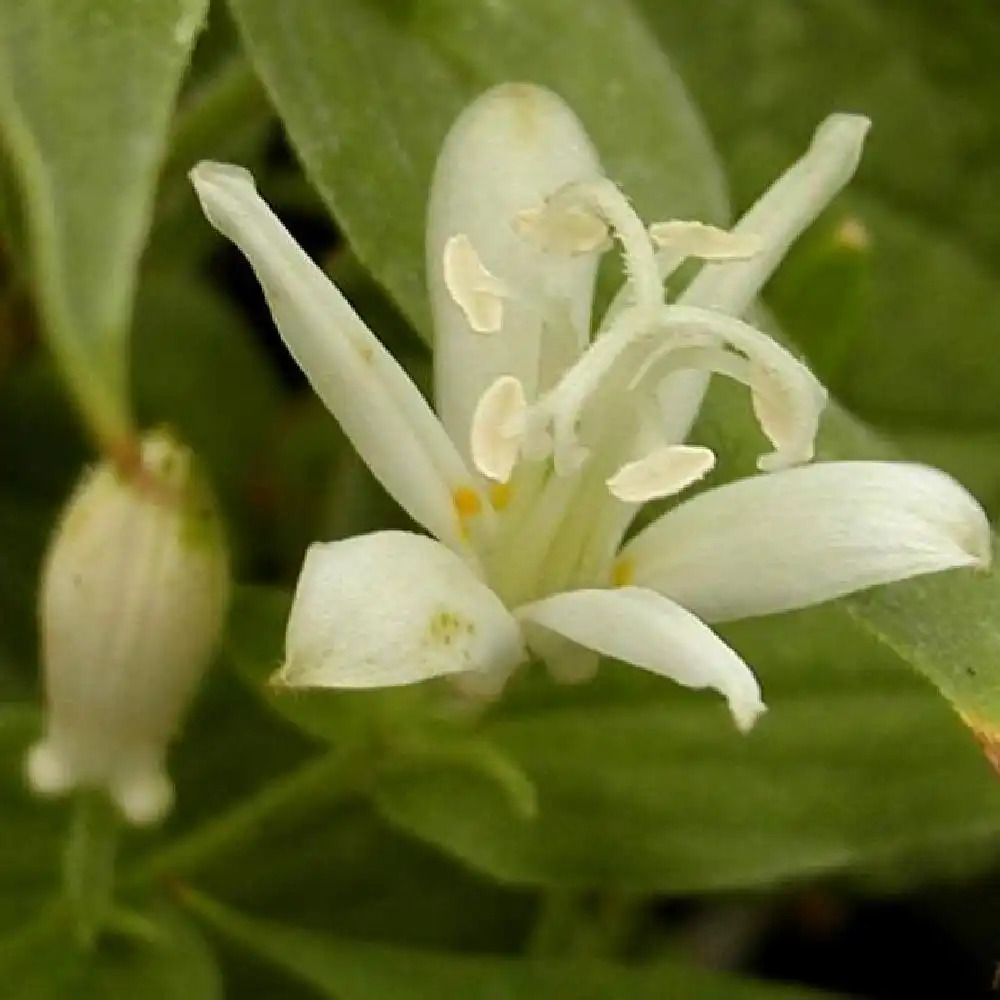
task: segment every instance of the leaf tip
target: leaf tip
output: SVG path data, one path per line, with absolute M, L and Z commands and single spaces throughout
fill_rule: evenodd
M 996 774 L 1000 777 L 1000 732 L 995 727 L 984 724 L 982 721 L 964 713 L 960 713 L 963 721 L 969 728 L 979 744 L 986 759 Z

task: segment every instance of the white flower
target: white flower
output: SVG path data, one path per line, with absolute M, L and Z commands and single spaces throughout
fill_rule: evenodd
M 84 477 L 69 502 L 47 553 L 40 593 L 41 642 L 48 710 L 45 736 L 28 754 L 29 783 L 41 794 L 60 794 L 79 787 L 103 787 L 131 823 L 147 823 L 161 818 L 170 807 L 173 792 L 164 764 L 167 746 L 207 664 L 221 630 L 229 585 L 226 551 L 212 501 L 188 451 L 162 432 L 153 432 L 142 441 L 140 468 L 125 475 L 106 461 Z
M 740 319 L 788 247 L 854 172 L 869 122 L 857 116 L 834 115 L 821 125 L 807 153 L 772 186 L 731 232 L 676 219 L 647 228 L 601 169 L 583 127 L 558 97 L 533 85 L 503 85 L 484 94 L 462 114 L 443 145 L 430 198 L 427 243 L 430 294 L 435 324 L 435 415 L 407 376 L 260 199 L 249 174 L 237 167 L 202 162 L 190 174 L 206 216 L 246 254 L 262 285 L 280 332 L 314 387 L 385 488 L 435 538 L 389 531 L 311 547 L 298 584 L 280 679 L 292 686 L 374 687 L 451 674 L 471 690 L 496 691 L 530 648 L 560 677 L 584 676 L 603 653 L 695 687 L 715 687 L 726 697 L 737 724 L 746 730 L 763 709 L 757 682 L 747 665 L 703 622 L 798 608 L 868 586 L 953 567 L 987 564 L 990 530 L 975 500 L 942 473 L 912 465 L 850 462 L 791 468 L 809 460 L 826 393 L 810 373 L 778 344 Z M 682 503 L 621 546 L 626 530 L 643 501 L 675 495 L 705 474 L 715 462 L 710 450 L 683 444 L 711 372 L 746 384 L 760 425 L 773 448 L 758 464 L 771 473 L 719 488 Z M 591 339 L 591 305 L 598 257 L 614 240 L 622 247 L 627 281 Z M 708 262 L 673 305 L 664 302 L 663 280 L 690 256 Z

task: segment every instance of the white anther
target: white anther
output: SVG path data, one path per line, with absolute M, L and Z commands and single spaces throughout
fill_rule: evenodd
M 611 232 L 621 245 L 625 270 L 635 301 L 648 306 L 662 304 L 662 284 L 660 280 L 653 246 L 643 223 L 624 194 L 607 177 L 596 180 L 569 184 L 558 191 L 538 208 L 519 213 L 514 224 L 541 232 L 541 239 L 571 245 L 577 240 L 581 247 L 593 246 L 596 250 Z M 603 226 L 602 234 L 595 224 Z
M 473 415 L 470 440 L 472 458 L 476 468 L 485 476 L 502 484 L 508 481 L 519 456 L 522 442 L 527 432 L 528 410 L 524 389 L 520 381 L 512 376 L 506 375 L 496 379 L 480 398 Z
M 610 493 L 618 499 L 627 503 L 643 503 L 651 500 L 674 495 L 700 479 L 714 467 L 715 455 L 710 449 L 698 446 L 673 445 L 659 448 L 640 459 L 624 465 L 605 482 Z
M 606 250 L 610 245 L 609 228 L 601 217 L 584 207 L 573 205 L 560 205 L 550 202 L 518 212 L 513 219 L 513 227 L 518 234 L 545 252 L 572 256 Z
M 443 251 L 443 278 L 449 294 L 465 315 L 473 332 L 486 334 L 498 332 L 502 328 L 503 312 L 503 299 L 509 294 L 505 283 L 487 270 L 470 240 L 465 234 L 458 234 L 448 238 Z
M 763 249 L 763 239 L 755 233 L 733 232 L 696 221 L 672 220 L 653 224 L 649 228 L 649 235 L 656 246 L 678 256 L 689 257 L 712 261 L 743 260 L 753 257 Z
M 814 455 L 814 442 L 822 412 L 827 398 L 825 389 L 812 378 L 807 385 L 802 379 L 797 388 L 783 382 L 777 373 L 763 370 L 758 366 L 751 366 L 751 395 L 753 410 L 762 430 L 775 449 L 773 453 L 761 456 L 756 464 L 761 471 L 771 472 L 811 461 Z

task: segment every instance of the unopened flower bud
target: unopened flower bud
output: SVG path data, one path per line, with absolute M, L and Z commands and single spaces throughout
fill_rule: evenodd
M 174 793 L 164 765 L 167 747 L 210 659 L 222 626 L 228 594 L 228 565 L 222 530 L 210 493 L 190 451 L 161 431 L 144 437 L 139 468 L 125 473 L 106 460 L 85 476 L 71 498 L 51 542 L 42 575 L 40 598 L 41 647 L 48 709 L 44 738 L 32 748 L 27 763 L 28 781 L 38 793 L 55 795 L 80 787 L 103 788 L 131 823 L 155 822 L 169 810 Z

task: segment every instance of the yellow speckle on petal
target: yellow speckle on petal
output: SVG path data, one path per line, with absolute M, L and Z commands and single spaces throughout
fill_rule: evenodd
M 477 515 L 482 509 L 481 500 L 476 490 L 470 487 L 458 487 L 453 492 L 453 503 L 460 518 L 464 519 Z
M 498 511 L 502 511 L 508 506 L 511 496 L 511 488 L 509 483 L 495 483 L 490 483 L 489 490 L 489 494 L 491 503 L 494 509 Z
M 464 618 L 454 611 L 442 610 L 432 614 L 428 624 L 428 640 L 435 645 L 451 646 L 463 638 L 469 637 L 475 633 L 475 626 L 473 622 Z
M 618 587 L 626 586 L 630 584 L 634 576 L 634 565 L 631 559 L 623 558 L 616 561 L 611 572 L 611 578 L 613 586 Z
M 464 541 L 468 536 L 467 521 L 478 514 L 482 511 L 482 502 L 477 491 L 471 487 L 458 487 L 452 491 L 453 504 L 458 517 L 460 533 Z

